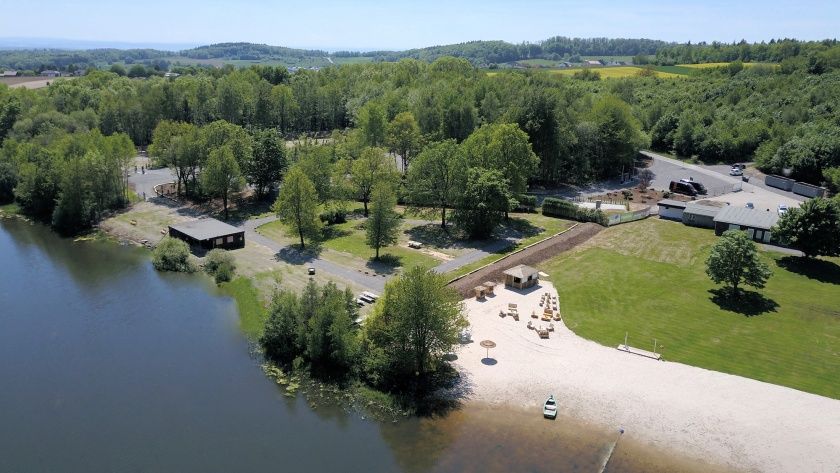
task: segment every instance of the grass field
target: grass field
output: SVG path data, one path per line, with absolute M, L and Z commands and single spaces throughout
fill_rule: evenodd
M 720 63 L 710 63 L 688 64 L 683 64 L 676 66 L 670 66 L 673 67 L 677 67 L 693 69 L 707 69 L 725 67 L 731 63 L 725 62 Z M 743 63 L 743 67 L 770 66 L 775 67 L 779 64 L 767 63 Z
M 231 281 L 220 285 L 219 290 L 222 294 L 230 297 L 235 300 L 238 310 L 241 329 L 249 338 L 256 339 L 262 334 L 265 319 L 266 311 L 257 290 L 249 279 L 245 277 L 240 276 L 235 278 Z
M 325 248 L 349 254 L 365 261 L 371 261 L 375 253 L 373 249 L 367 246 L 364 223 L 358 220 L 352 220 L 345 223 L 331 226 L 330 231 L 322 243 Z M 405 232 L 413 226 L 403 223 L 401 229 L 399 240 L 397 244 L 380 249 L 380 259 L 390 265 L 409 268 L 414 266 L 431 267 L 435 266 L 442 261 L 417 250 L 406 248 L 399 245 L 405 243 L 409 239 Z
M 745 297 L 752 302 L 734 310 L 716 297 L 715 286 L 705 274 L 705 259 L 716 238 L 711 231 L 653 219 L 608 228 L 585 244 L 542 265 L 558 289 L 561 308 L 567 325 L 578 334 L 608 346 L 617 346 L 629 332 L 629 345 L 652 350 L 654 337 L 658 340 L 665 359 L 778 384 L 834 398 L 840 398 L 840 384 L 837 377 L 840 372 L 840 258 L 825 259 L 805 264 L 798 258 L 767 252 L 760 254 L 774 272 L 766 287 Z

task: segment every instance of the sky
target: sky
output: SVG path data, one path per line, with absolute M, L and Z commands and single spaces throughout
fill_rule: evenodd
M 840 30 L 840 1 L 714 0 L 659 1 L 655 0 L 613 1 L 480 0 L 356 1 L 313 0 L 304 1 L 250 0 L 0 0 L 0 38 L 55 38 L 126 43 L 195 45 L 234 41 L 241 41 L 293 47 L 339 50 L 404 49 L 475 40 L 503 40 L 515 43 L 541 40 L 552 36 L 648 38 L 672 41 L 758 41 L 787 37 L 809 40 L 837 37 Z

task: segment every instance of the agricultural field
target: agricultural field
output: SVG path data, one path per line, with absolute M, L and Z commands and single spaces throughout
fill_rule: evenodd
M 571 76 L 584 69 L 588 69 L 597 72 L 604 79 L 623 78 L 637 76 L 643 68 L 635 66 L 616 66 L 612 67 L 571 68 L 561 69 L 551 69 L 549 73 L 566 76 Z M 654 69 L 655 76 L 661 78 L 674 78 L 685 77 L 685 75 L 669 72 L 661 71 Z
M 627 332 L 630 345 L 652 351 L 655 338 L 665 359 L 760 380 L 834 398 L 840 398 L 840 387 L 835 377 L 840 368 L 840 258 L 828 258 L 809 261 L 775 252 L 760 251 L 761 257 L 774 273 L 763 290 L 749 290 L 737 308 L 720 297 L 719 287 L 712 283 L 705 273 L 705 260 L 716 237 L 712 231 L 654 219 L 607 228 L 586 243 L 541 265 L 540 269 L 548 273 L 559 292 L 560 304 L 567 326 L 581 336 L 612 347 L 622 343 Z

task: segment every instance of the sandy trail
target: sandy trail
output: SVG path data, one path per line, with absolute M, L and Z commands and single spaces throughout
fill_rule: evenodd
M 542 403 L 549 393 L 554 393 L 564 413 L 606 428 L 625 427 L 627 434 L 653 447 L 738 470 L 768 472 L 840 472 L 840 401 L 758 381 L 672 362 L 663 362 L 621 352 L 578 337 L 561 323 L 554 322 L 555 330 L 547 341 L 525 326 L 532 319 L 537 326 L 548 324 L 529 317 L 544 292 L 556 293 L 551 283 L 541 280 L 539 288 L 526 294 L 498 287 L 496 296 L 483 301 L 466 300 L 474 342 L 462 347 L 456 362 L 471 386 L 470 399 L 533 409 L 535 415 L 540 415 Z M 517 302 L 521 316 L 518 322 L 509 317 L 500 318 L 498 314 L 510 302 Z M 486 339 L 494 340 L 498 347 L 489 351 L 496 364 L 484 364 L 485 350 L 478 343 Z

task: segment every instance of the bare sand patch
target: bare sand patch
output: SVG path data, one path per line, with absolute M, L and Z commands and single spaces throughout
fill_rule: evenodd
M 526 328 L 531 310 L 539 310 L 539 295 L 547 291 L 557 294 L 550 282 L 541 281 L 539 288 L 526 293 L 497 287 L 496 295 L 482 302 L 471 299 L 465 301 L 471 325 L 473 343 L 462 346 L 456 364 L 471 384 L 470 400 L 529 409 L 538 417 L 547 394 L 553 393 L 560 403 L 561 413 L 606 428 L 624 427 L 627 436 L 655 448 L 745 471 L 778 472 L 799 471 L 836 473 L 840 464 L 840 401 L 758 381 L 667 361 L 657 361 L 626 353 L 578 337 L 561 323 L 554 322 L 555 330 L 546 341 Z M 517 303 L 520 321 L 497 315 L 511 302 Z M 493 340 L 497 346 L 489 351 L 494 363 L 483 362 L 486 352 L 478 343 L 485 339 Z

